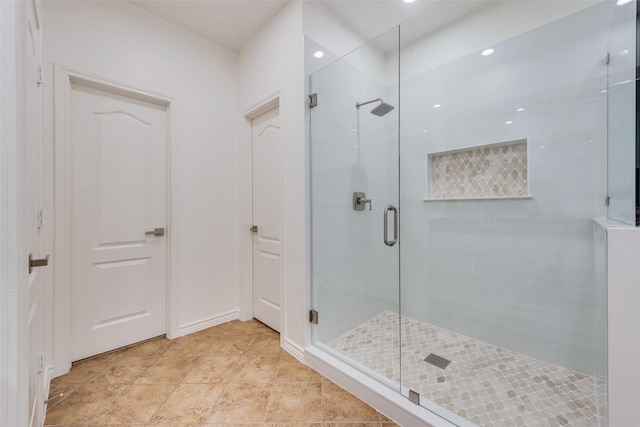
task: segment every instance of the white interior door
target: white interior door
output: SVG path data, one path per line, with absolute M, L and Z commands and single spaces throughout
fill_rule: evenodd
M 41 53 L 41 35 L 35 9 L 35 2 L 25 3 L 26 15 L 26 69 L 26 147 L 26 234 L 28 251 L 34 260 L 48 260 L 48 256 L 43 253 L 44 228 L 43 217 L 43 172 L 42 105 L 40 75 Z M 37 268 L 30 268 L 28 279 L 28 307 L 27 320 L 28 342 L 28 356 L 24 359 L 28 361 L 29 418 L 31 427 L 42 425 L 44 418 L 44 378 L 45 362 L 43 288 L 44 276 L 47 272 L 45 264 Z
M 278 106 L 253 119 L 252 128 L 253 172 L 253 221 L 257 229 L 253 237 L 253 285 L 254 317 L 279 332 L 281 324 L 282 255 L 282 246 L 281 242 L 282 228 L 282 146 L 279 111 Z
M 166 173 L 167 107 L 114 92 L 78 83 L 71 84 L 72 240 L 71 284 L 72 300 L 72 360 L 77 360 L 166 333 L 166 236 L 149 234 L 153 229 L 166 227 Z

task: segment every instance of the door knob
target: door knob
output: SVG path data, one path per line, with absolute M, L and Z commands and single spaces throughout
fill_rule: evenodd
M 165 234 L 165 229 L 163 228 L 155 228 L 154 230 L 145 232 L 145 235 L 150 236 L 164 236 Z
M 31 275 L 33 268 L 46 266 L 48 265 L 49 255 L 48 255 L 43 259 L 34 259 L 32 258 L 32 254 L 29 254 L 29 275 L 30 273 Z

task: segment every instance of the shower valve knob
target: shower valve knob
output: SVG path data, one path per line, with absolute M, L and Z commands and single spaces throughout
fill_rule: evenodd
M 371 199 L 367 199 L 364 192 L 354 192 L 353 195 L 353 210 L 358 211 L 362 211 L 366 208 L 366 204 L 369 204 L 369 209 L 371 212 L 372 208 Z

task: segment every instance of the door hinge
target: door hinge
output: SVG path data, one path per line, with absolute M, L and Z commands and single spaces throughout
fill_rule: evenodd
M 37 228 L 40 229 L 42 228 L 44 223 L 43 210 L 44 209 L 40 208 L 37 213 Z
M 608 65 L 610 64 L 611 56 L 609 52 L 607 52 L 605 59 L 605 64 Z
M 312 309 L 313 310 L 309 310 L 309 322 L 313 324 L 318 324 L 318 312 Z
M 311 108 L 313 108 L 317 106 L 317 93 L 313 93 L 309 95 L 308 96 L 308 106 Z
M 605 206 L 609 206 L 610 204 L 610 197 L 608 196 L 606 196 L 605 201 Z
M 250 227 L 250 231 L 253 233 L 257 233 L 258 231 L 258 227 L 257 225 L 253 225 Z
M 46 356 L 45 352 L 42 352 L 40 355 L 39 361 L 39 365 L 37 373 L 40 373 L 44 371 L 45 366 Z
M 37 75 L 38 77 L 37 85 L 44 85 L 43 69 L 42 65 L 38 65 Z

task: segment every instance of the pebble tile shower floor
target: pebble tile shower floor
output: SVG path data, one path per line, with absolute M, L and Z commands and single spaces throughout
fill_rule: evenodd
M 63 397 L 54 399 L 48 404 L 45 426 L 179 427 L 399 427 L 395 423 L 282 350 L 279 343 L 279 335 L 257 321 L 231 322 L 173 340 L 156 338 L 143 343 L 75 363 L 69 373 L 52 380 L 49 399 L 64 393 Z
M 408 318 L 402 317 L 403 340 L 402 345 L 402 386 L 418 392 L 421 396 L 483 427 L 500 427 L 525 426 L 530 427 L 557 426 L 606 427 L 606 384 L 603 378 L 595 378 L 550 364 Z M 399 325 L 397 313 L 386 311 L 336 339 L 328 346 L 396 383 L 400 383 Z M 430 352 L 453 361 L 445 370 L 423 361 Z

